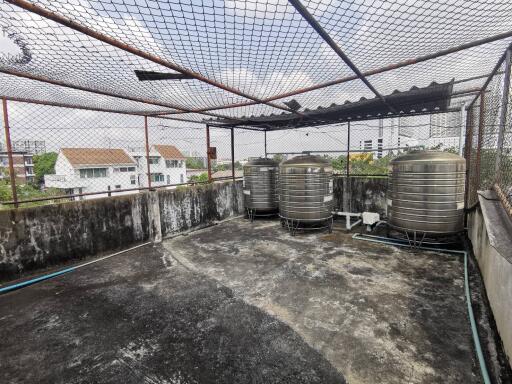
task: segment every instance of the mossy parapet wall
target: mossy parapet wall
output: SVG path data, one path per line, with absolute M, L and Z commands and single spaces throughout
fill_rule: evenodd
M 220 220 L 243 212 L 242 182 L 227 182 L 189 187 L 183 187 L 172 190 L 165 190 L 58 204 L 0 211 L 0 280 L 13 279 L 23 272 L 86 257 L 127 248 L 132 245 L 151 240 L 157 240 L 167 235 L 189 229 L 216 220 Z

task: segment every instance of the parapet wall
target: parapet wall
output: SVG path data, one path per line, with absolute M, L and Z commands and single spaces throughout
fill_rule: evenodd
M 0 280 L 15 278 L 22 272 L 85 257 L 118 250 L 150 240 L 158 240 L 165 236 L 216 220 L 220 220 L 243 212 L 242 182 L 226 182 L 196 186 L 96 199 L 41 206 L 0 211 Z
M 157 241 L 167 236 L 243 213 L 242 181 L 233 182 L 229 181 L 189 187 L 181 187 L 171 190 L 163 190 L 43 206 L 0 211 L 0 281 L 17 277 L 20 273 L 72 260 L 128 248 L 129 246 L 148 241 Z M 346 204 L 352 212 L 373 211 L 385 215 L 387 179 L 358 177 L 348 179 L 349 189 L 345 178 L 334 178 L 334 196 L 336 210 L 342 210 Z

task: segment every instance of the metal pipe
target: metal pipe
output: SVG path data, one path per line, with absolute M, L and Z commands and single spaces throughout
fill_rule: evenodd
M 507 119 L 510 88 L 511 63 L 512 59 L 512 47 L 509 47 L 506 52 L 505 63 L 505 75 L 503 85 L 503 90 L 501 102 L 501 110 L 499 123 L 499 127 L 496 147 L 497 149 L 495 167 L 496 182 L 499 184 L 501 176 L 501 165 L 503 148 L 504 138 L 506 127 Z
M 348 122 L 347 133 L 347 147 L 346 154 L 347 152 L 346 159 L 346 173 L 347 183 L 350 176 L 350 126 L 351 128 L 350 121 Z
M 237 89 L 206 77 L 201 74 L 180 66 L 168 60 L 166 60 L 154 54 L 149 53 L 113 38 L 103 33 L 99 32 L 55 12 L 48 10 L 41 6 L 32 3 L 26 0 L 6 0 L 6 1 L 30 12 L 34 13 L 79 32 L 110 45 L 150 61 L 191 77 L 195 79 L 239 96 L 283 110 L 290 112 L 297 113 L 285 106 L 265 101 L 259 98 L 241 91 Z
M 148 117 L 144 115 L 144 123 L 145 143 L 146 160 L 147 164 L 147 177 L 148 189 L 152 190 L 151 189 L 151 176 L 150 155 L 149 139 L 148 130 Z
M 11 101 L 17 102 L 57 107 L 93 111 L 100 112 L 121 114 L 139 116 L 145 116 L 148 114 L 144 112 L 123 111 L 115 110 L 94 107 L 88 107 L 66 103 L 43 101 L 35 99 L 26 98 L 22 98 L 7 96 L 3 96 L 1 97 Z M 199 124 L 202 122 L 183 118 L 179 118 L 163 116 L 159 116 L 158 118 L 162 119 Z
M 13 157 L 11 140 L 10 135 L 10 130 L 8 114 L 7 100 L 5 97 L 2 99 L 3 109 L 3 115 L 5 136 L 7 153 L 8 154 L 9 168 L 9 173 L 11 186 L 12 196 L 15 208 L 18 208 L 18 201 L 16 185 L 16 174 L 15 176 Z
M 459 156 L 463 157 L 463 151 L 464 131 L 466 121 L 465 120 L 465 103 L 462 103 L 460 109 L 461 120 L 460 124 L 459 141 Z
M 231 160 L 232 176 L 233 182 L 235 179 L 235 168 L 234 141 L 234 128 L 231 128 Z
M 211 164 L 210 151 L 210 128 L 208 124 L 206 124 L 206 136 L 207 156 L 207 166 L 208 178 L 208 182 L 211 182 L 212 180 Z
M 473 116 L 472 109 L 467 111 L 466 128 L 465 152 L 464 156 L 466 160 L 466 167 L 465 190 L 464 205 L 466 209 L 469 207 L 469 188 L 470 180 L 471 158 L 471 153 L 473 138 L 473 132 L 474 120 Z M 467 215 L 465 215 L 463 219 L 467 220 Z
M 267 158 L 267 132 L 265 129 L 264 134 L 264 144 L 265 158 Z
M 352 61 L 343 51 L 327 32 L 307 9 L 299 0 L 288 0 L 292 5 L 332 49 L 345 63 L 367 87 L 386 105 L 391 112 L 396 113 L 396 111 L 385 99 L 368 80 Z
M 475 192 L 479 189 L 480 183 L 481 158 L 481 150 L 483 143 L 483 139 L 485 120 L 485 93 L 482 93 L 480 97 L 479 121 L 478 136 L 477 152 L 476 159 L 476 173 Z
M 25 203 L 29 203 L 47 201 L 54 200 L 71 199 L 69 198 L 88 196 L 103 194 L 107 193 L 107 191 L 98 191 L 96 192 L 91 192 L 75 194 L 53 196 L 49 197 L 38 198 L 22 200 L 18 200 L 19 204 Z M 199 181 L 197 182 L 192 182 L 169 184 L 162 185 L 156 186 L 152 186 L 152 190 L 164 188 L 168 187 L 187 186 L 191 186 L 209 183 L 206 181 Z M 125 192 L 138 192 L 147 190 L 151 189 L 147 187 L 136 187 L 138 188 L 115 189 L 111 191 L 112 194 L 116 193 Z M 217 181 L 227 180 L 231 180 L 231 176 L 226 177 L 221 177 L 214 179 Z M 2 201 L 0 204 L 7 205 L 14 205 L 14 201 Z M 243 178 L 241 177 L 236 177 L 236 180 Z
M 467 43 L 452 47 L 429 54 L 412 58 L 399 62 L 367 71 L 361 72 L 366 78 L 374 75 L 379 74 L 431 60 L 461 51 L 507 38 L 512 37 L 512 30 L 507 32 L 499 34 Z M 324 88 L 344 83 L 358 79 L 357 75 L 352 75 L 322 83 L 319 83 L 312 86 L 300 88 L 292 91 L 276 95 L 262 99 L 265 101 L 273 101 Z M 257 104 L 256 102 L 242 102 L 213 107 L 193 109 L 194 113 L 223 109 L 234 108 Z M 470 78 L 457 81 L 455 83 L 473 80 L 477 78 Z M 495 72 L 490 74 L 481 77 L 492 76 Z

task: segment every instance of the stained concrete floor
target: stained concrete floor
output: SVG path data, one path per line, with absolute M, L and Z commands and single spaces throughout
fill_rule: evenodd
M 49 281 L 0 296 L 0 383 L 345 383 L 481 383 L 474 355 L 464 299 L 462 258 L 453 255 L 404 249 L 353 240 L 350 235 L 337 231 L 330 235 L 320 232 L 291 236 L 275 221 L 258 221 L 252 224 L 244 219 L 237 219 L 166 241 L 162 245 L 145 247 L 101 262 Z

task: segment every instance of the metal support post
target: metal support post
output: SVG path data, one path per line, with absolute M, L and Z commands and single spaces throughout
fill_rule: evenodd
M 14 204 L 15 209 L 19 206 L 18 202 L 16 186 L 16 176 L 14 171 L 14 167 L 12 149 L 10 134 L 10 129 L 9 124 L 7 103 L 7 99 L 5 97 L 2 99 L 3 105 L 3 109 L 4 125 L 5 133 L 6 147 L 8 155 L 10 180 L 12 193 L 12 197 Z
M 465 107 L 466 105 L 464 102 L 461 106 L 460 112 L 461 120 L 460 124 L 459 143 L 459 156 L 463 156 L 464 154 L 463 147 L 466 123 Z
M 235 164 L 234 145 L 234 129 L 232 126 L 231 131 L 231 159 L 232 177 L 233 181 L 235 181 Z
M 347 152 L 346 159 L 346 174 L 347 180 L 350 175 L 350 121 L 348 121 L 347 136 L 347 149 L 346 154 Z
M 512 48 L 509 47 L 507 50 L 505 60 L 505 75 L 503 85 L 503 91 L 501 103 L 501 111 L 499 123 L 499 127 L 497 143 L 497 151 L 496 158 L 495 171 L 496 179 L 499 184 L 500 174 L 501 162 L 504 139 L 505 129 L 508 110 L 508 106 L 510 87 L 510 83 L 512 52 Z
M 145 148 L 146 154 L 147 172 L 147 176 L 148 188 L 151 189 L 151 177 L 150 156 L 149 140 L 148 131 L 148 117 L 144 115 L 144 119 L 145 139 Z
M 210 128 L 208 124 L 206 124 L 206 136 L 207 156 L 207 167 L 208 177 L 208 181 L 211 182 L 212 178 L 211 166 L 210 151 Z
M 265 158 L 267 158 L 267 132 L 265 129 L 264 134 L 264 144 Z
M 481 175 L 480 177 L 481 165 L 481 150 L 483 142 L 484 127 L 485 121 L 485 92 L 480 95 L 479 123 L 478 124 L 478 139 L 476 157 L 476 169 L 475 173 L 476 178 L 475 182 L 475 193 L 480 187 L 480 183 Z

